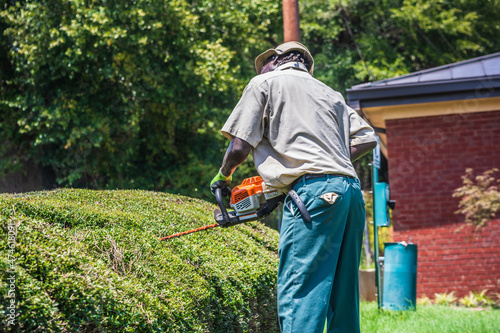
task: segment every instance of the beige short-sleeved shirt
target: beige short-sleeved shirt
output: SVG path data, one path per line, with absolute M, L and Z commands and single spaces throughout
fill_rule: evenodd
M 286 63 L 271 72 L 259 75 L 253 78 L 246 87 L 240 100 L 229 117 L 222 129 L 223 134 L 230 139 L 237 137 L 252 145 L 254 162 L 258 172 L 268 186 L 285 191 L 295 179 L 304 174 L 338 173 L 356 177 L 356 172 L 350 160 L 350 146 L 376 141 L 373 129 L 352 109 L 348 107 L 340 94 L 310 75 L 302 63 Z

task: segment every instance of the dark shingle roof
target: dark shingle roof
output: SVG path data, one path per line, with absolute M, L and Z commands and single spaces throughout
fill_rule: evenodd
M 393 78 L 357 85 L 347 90 L 347 100 L 356 109 L 362 104 L 366 106 L 403 104 L 420 102 L 423 97 L 429 101 L 459 99 L 463 93 L 481 89 L 490 90 L 492 95 L 500 95 L 500 91 L 494 92 L 500 88 L 500 52 L 483 56 L 455 63 L 424 70 Z
M 476 78 L 494 76 L 500 76 L 500 52 L 455 63 L 429 69 L 420 71 L 397 77 L 353 86 L 352 89 L 361 89 L 366 87 L 403 85 L 439 81 L 460 80 L 472 78 Z

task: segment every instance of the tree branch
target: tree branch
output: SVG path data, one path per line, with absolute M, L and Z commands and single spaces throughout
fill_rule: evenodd
M 374 81 L 375 79 L 373 75 L 369 69 L 362 54 L 361 50 L 356 42 L 347 17 L 344 9 L 341 3 L 339 1 L 339 5 L 341 9 L 340 13 L 341 13 L 343 19 L 349 34 L 356 48 L 357 52 L 360 57 L 365 68 L 369 76 L 371 81 Z

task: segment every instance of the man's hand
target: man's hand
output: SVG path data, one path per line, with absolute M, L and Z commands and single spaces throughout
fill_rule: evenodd
M 214 178 L 213 178 L 210 185 L 212 193 L 215 195 L 216 188 L 220 188 L 222 192 L 222 196 L 228 196 L 231 194 L 231 190 L 229 186 L 231 182 L 232 178 L 232 176 L 225 176 L 221 173 L 220 169 L 218 173 Z
M 218 173 L 213 179 L 211 183 L 211 190 L 214 195 L 217 188 L 222 189 L 222 196 L 228 196 L 232 193 L 229 187 L 231 180 L 231 176 L 237 167 L 246 159 L 250 152 L 252 148 L 250 144 L 245 141 L 235 137 L 230 143 L 226 151 L 223 161 L 222 166 Z M 222 173 L 229 174 L 229 176 L 226 176 Z

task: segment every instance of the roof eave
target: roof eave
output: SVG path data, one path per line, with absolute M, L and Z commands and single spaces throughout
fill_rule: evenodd
M 409 104 L 418 103 L 421 98 L 425 98 L 428 102 L 429 97 L 435 96 L 435 99 L 441 101 L 447 100 L 494 97 L 499 96 L 500 92 L 500 75 L 496 76 L 482 77 L 457 80 L 447 80 L 394 85 L 355 87 L 347 90 L 347 100 L 350 106 L 358 110 L 371 104 L 379 106 L 401 104 Z

